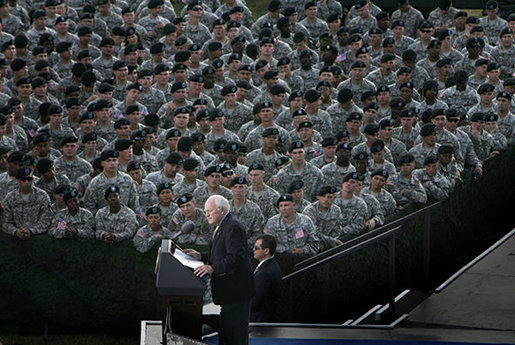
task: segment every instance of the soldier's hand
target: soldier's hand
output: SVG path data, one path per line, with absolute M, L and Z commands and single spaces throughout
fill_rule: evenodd
M 30 234 L 31 234 L 30 230 L 29 230 L 25 227 L 20 227 L 17 231 L 16 229 L 15 235 L 18 239 L 23 240 L 31 239 L 30 238 Z
M 302 248 L 293 248 L 292 253 L 295 254 L 304 254 L 304 249 Z
M 64 236 L 67 238 L 72 238 L 76 235 L 78 231 L 75 228 L 71 227 L 67 227 L 65 231 Z
M 103 235 L 103 238 L 104 242 L 109 243 L 113 243 L 114 241 L 114 235 L 111 233 L 107 233 Z
M 366 227 L 370 230 L 373 230 L 374 229 L 376 225 L 376 221 L 373 219 L 371 219 L 365 222 Z
M 168 105 L 167 110 L 167 114 L 169 114 L 173 112 L 176 107 L 175 103 L 174 102 L 170 102 Z

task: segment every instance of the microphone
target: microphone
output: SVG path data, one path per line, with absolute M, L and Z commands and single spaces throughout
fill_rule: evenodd
M 178 232 L 172 236 L 171 237 L 170 239 L 173 240 L 177 239 L 180 236 L 184 234 L 188 234 L 190 233 L 194 230 L 195 226 L 195 225 L 192 221 L 188 220 L 183 224 Z

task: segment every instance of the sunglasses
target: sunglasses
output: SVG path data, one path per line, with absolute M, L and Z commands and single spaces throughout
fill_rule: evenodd
M 256 250 L 260 250 L 261 248 L 257 246 L 253 246 L 255 247 L 252 249 Z
M 191 10 L 196 11 L 201 11 L 202 9 L 202 7 L 195 7 Z
M 431 30 L 421 30 L 422 33 L 430 33 L 433 31 Z
M 446 121 L 453 122 L 458 122 L 461 120 L 457 119 L 449 119 Z
M 20 180 L 24 182 L 31 181 L 33 180 L 33 177 L 29 177 L 31 176 L 27 177 L 21 177 Z
M 228 172 L 223 172 L 222 175 L 223 177 L 232 176 L 234 175 L 234 172 L 230 171 L 226 171 Z

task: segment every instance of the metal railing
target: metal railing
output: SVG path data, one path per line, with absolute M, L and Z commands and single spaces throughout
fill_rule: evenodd
M 395 268 L 396 256 L 395 248 L 396 242 L 396 234 L 407 229 L 407 223 L 420 216 L 423 216 L 423 230 L 422 239 L 423 257 L 422 261 L 423 281 L 424 286 L 428 286 L 429 282 L 430 258 L 431 211 L 441 205 L 441 202 L 437 202 L 396 220 L 379 228 L 348 241 L 341 245 L 330 249 L 315 256 L 307 259 L 295 265 L 295 271 L 283 277 L 283 281 L 288 285 L 290 290 L 289 311 L 290 321 L 292 318 L 293 312 L 292 308 L 293 304 L 293 287 L 292 280 L 297 277 L 318 268 L 323 268 L 323 279 L 327 282 L 330 276 L 328 264 L 384 240 L 388 240 L 388 300 L 390 308 L 390 315 L 395 315 L 396 279 L 396 266 Z M 323 299 L 324 303 L 328 303 L 329 299 L 329 293 L 328 288 L 323 288 Z

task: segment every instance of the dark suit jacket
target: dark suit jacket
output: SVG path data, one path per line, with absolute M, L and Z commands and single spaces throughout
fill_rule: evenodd
M 282 272 L 278 264 L 273 257 L 264 262 L 254 274 L 254 278 L 256 287 L 256 294 L 253 299 L 252 303 L 250 320 L 258 322 L 274 322 L 279 320 L 279 309 L 281 297 L 282 281 Z
M 255 292 L 253 274 L 250 263 L 247 242 L 247 234 L 243 225 L 236 217 L 229 213 L 222 222 L 212 242 L 210 243 L 208 257 L 208 264 L 212 266 L 214 272 L 211 276 L 212 294 L 214 303 L 220 305 L 241 302 L 251 299 Z

